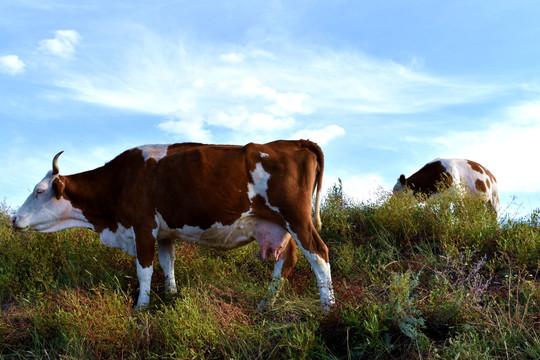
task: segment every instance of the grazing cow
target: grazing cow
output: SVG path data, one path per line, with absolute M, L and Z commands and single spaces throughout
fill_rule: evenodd
M 468 188 L 474 193 L 480 194 L 491 206 L 495 212 L 498 212 L 500 204 L 496 179 L 490 171 L 483 166 L 476 162 L 464 159 L 454 159 L 438 158 L 429 163 L 408 178 L 402 174 L 394 187 L 394 193 L 407 188 L 411 189 L 415 193 L 421 193 L 429 195 L 436 193 L 440 185 L 449 187 L 453 184 L 458 185 L 462 184 Z
M 189 143 L 166 145 L 146 145 L 126 151 L 100 168 L 68 176 L 60 176 L 57 161 L 60 153 L 54 157 L 52 170 L 36 186 L 34 190 L 12 219 L 12 224 L 15 229 L 49 232 L 76 227 L 89 228 L 98 233 L 103 244 L 121 249 L 136 258 L 140 291 L 137 303 L 137 308 L 148 304 L 156 241 L 160 263 L 166 278 L 166 290 L 176 292 L 174 273 L 174 240 L 179 239 L 212 248 L 225 250 L 237 248 L 256 239 L 261 248 L 263 259 L 268 259 L 270 253 L 274 258 L 274 276 L 266 295 L 259 305 L 260 310 L 272 304 L 283 278 L 288 276 L 296 260 L 296 243 L 312 266 L 317 279 L 323 308 L 327 309 L 334 304 L 328 249 L 318 234 L 311 215 L 312 195 L 316 190 L 315 221 L 320 228 L 319 200 L 324 164 L 322 151 L 318 145 L 306 140 L 293 141 L 277 141 L 265 144 L 248 144 L 244 146 L 208 145 Z

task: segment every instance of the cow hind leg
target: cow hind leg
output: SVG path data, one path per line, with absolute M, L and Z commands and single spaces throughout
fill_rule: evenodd
M 274 305 L 276 298 L 282 287 L 284 279 L 287 278 L 297 260 L 296 251 L 296 247 L 289 234 L 287 234 L 287 243 L 277 259 L 275 259 L 273 277 L 269 287 L 264 297 L 257 306 L 257 311 L 262 311 Z
M 177 291 L 175 279 L 174 267 L 175 255 L 175 245 L 173 239 L 160 239 L 158 242 L 158 252 L 159 262 L 163 270 L 165 278 L 165 287 L 167 291 L 174 293 Z
M 332 284 L 330 267 L 327 247 L 321 239 L 314 226 L 310 222 L 309 226 L 299 228 L 298 232 L 294 232 L 289 225 L 288 230 L 307 259 L 313 270 L 317 279 L 322 307 L 326 311 L 335 304 L 335 299 Z

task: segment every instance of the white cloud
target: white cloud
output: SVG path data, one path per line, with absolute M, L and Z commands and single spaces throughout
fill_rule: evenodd
M 194 114 L 183 113 L 175 115 L 181 119 L 172 119 L 158 125 L 159 128 L 169 133 L 173 134 L 182 141 L 189 141 L 207 143 L 211 142 L 211 136 L 209 130 L 205 129 L 204 125 L 204 121 L 201 116 Z
M 40 41 L 40 50 L 46 53 L 63 58 L 68 58 L 72 56 L 75 52 L 75 45 L 80 41 L 81 37 L 76 31 L 72 30 L 59 30 L 55 32 L 55 37 L 52 39 L 47 39 Z
M 304 103 L 309 99 L 309 96 L 305 94 L 287 93 L 276 93 L 274 99 L 275 103 L 271 105 L 266 108 L 269 112 L 278 116 L 282 116 L 290 114 L 308 114 L 313 111 Z
M 391 188 L 390 184 L 385 184 L 381 176 L 369 172 L 368 174 L 344 176 L 339 178 L 342 182 L 344 194 L 351 200 L 356 203 L 367 202 L 377 199 L 385 189 Z M 338 177 L 329 176 L 325 174 L 323 178 L 323 192 L 325 195 L 332 186 L 338 183 Z
M 8 55 L 0 57 L 0 71 L 12 75 L 16 75 L 24 72 L 26 65 L 17 55 Z
M 435 139 L 435 143 L 446 147 L 447 155 L 466 158 L 480 162 L 492 171 L 498 181 L 499 190 L 510 192 L 527 192 L 540 191 L 540 168 L 536 163 L 537 156 L 540 152 L 540 100 L 511 107 L 501 113 L 500 118 L 484 130 L 471 132 L 451 132 L 446 136 Z
M 286 92 L 282 93 L 268 86 L 263 85 L 262 81 L 254 77 L 248 77 L 241 79 L 234 79 L 220 82 L 218 85 L 220 92 L 227 96 L 238 98 L 242 98 L 255 99 L 264 102 L 264 109 L 276 116 L 286 116 L 294 114 L 308 114 L 312 111 L 305 103 L 310 97 L 303 93 Z
M 290 128 L 294 125 L 294 118 L 290 117 L 275 117 L 271 114 L 263 113 L 252 113 L 244 106 L 239 106 L 228 109 L 227 111 L 220 111 L 206 120 L 206 124 L 213 126 L 219 126 L 242 132 L 249 132 L 265 130 L 268 131 Z
M 238 53 L 226 53 L 228 54 L 224 54 L 220 55 L 220 59 L 224 62 L 236 64 L 234 63 L 240 63 L 244 61 L 245 57 L 245 55 Z
M 321 145 L 325 145 L 334 138 L 345 135 L 345 130 L 341 127 L 337 125 L 330 125 L 320 129 L 314 130 L 310 130 L 306 129 L 298 132 L 291 136 L 291 139 L 309 139 Z

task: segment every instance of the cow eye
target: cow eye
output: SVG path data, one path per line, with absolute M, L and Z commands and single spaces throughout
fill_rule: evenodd
M 36 195 L 39 195 L 45 192 L 45 190 L 41 189 L 37 189 L 36 191 Z

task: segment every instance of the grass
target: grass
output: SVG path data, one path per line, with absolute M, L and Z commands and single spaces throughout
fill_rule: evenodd
M 10 209 L 0 205 L 0 358 L 23 359 L 351 359 L 540 359 L 540 248 L 539 211 L 535 211 L 527 218 L 497 220 L 480 199 L 470 195 L 462 199 L 449 190 L 438 196 L 420 200 L 408 192 L 393 197 L 383 191 L 371 202 L 357 204 L 346 197 L 339 181 L 327 194 L 322 207 L 323 228 L 320 234 L 330 248 L 332 272 L 337 304 L 327 315 L 321 313 L 315 278 L 306 259 L 302 255 L 273 307 L 262 314 L 254 311 L 270 281 L 273 264 L 262 262 L 257 244 L 224 253 L 179 243 L 177 247 L 176 278 L 180 290 L 174 296 L 164 292 L 162 272 L 158 266 L 154 274 L 150 307 L 142 311 L 132 310 L 138 291 L 134 259 L 118 250 L 101 245 L 98 236 L 90 231 L 77 229 L 48 234 L 13 232 L 9 222 Z

